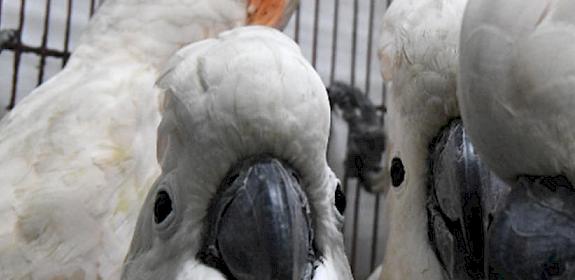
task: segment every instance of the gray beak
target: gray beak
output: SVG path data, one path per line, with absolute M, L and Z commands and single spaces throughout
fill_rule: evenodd
M 294 170 L 274 158 L 259 158 L 246 161 L 232 170 L 221 187 L 208 211 L 207 228 L 204 238 L 203 248 L 197 256 L 205 263 L 218 269 L 230 279 L 283 279 L 290 280 L 311 279 L 313 272 L 313 264 L 316 258 L 313 246 L 313 233 L 309 216 L 310 211 L 305 194 L 300 185 L 297 174 Z
M 484 251 L 485 229 L 489 221 L 489 204 L 497 204 L 497 192 L 504 188 L 487 188 L 497 182 L 490 175 L 489 171 L 483 166 L 476 155 L 460 120 L 454 120 L 443 130 L 430 147 L 430 171 L 428 181 L 427 203 L 429 240 L 445 272 L 448 279 L 485 279 L 484 268 Z M 484 193 L 484 189 L 494 189 L 493 193 Z
M 430 242 L 435 251 L 448 279 L 504 279 L 508 280 L 575 279 L 575 187 L 563 176 L 551 177 L 523 176 L 511 187 L 498 178 L 478 158 L 460 120 L 455 120 L 441 132 L 430 148 L 430 170 L 428 183 L 427 208 L 429 223 L 428 232 Z
M 488 255 L 490 274 L 500 277 L 494 279 L 575 279 L 575 190 L 570 182 L 564 176 L 552 177 L 524 177 L 519 178 L 517 185 L 510 194 L 504 209 L 495 219 L 489 231 Z

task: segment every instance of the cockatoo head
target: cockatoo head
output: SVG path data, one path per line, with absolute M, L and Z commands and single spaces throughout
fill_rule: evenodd
M 385 158 L 386 172 L 381 184 L 386 191 L 386 202 L 385 207 L 387 239 L 381 279 L 468 279 L 469 275 L 477 278 L 482 272 L 482 228 L 481 201 L 477 199 L 479 176 L 470 176 L 483 171 L 461 126 L 456 94 L 459 32 L 466 1 L 427 1 L 399 0 L 393 2 L 385 14 L 379 52 L 382 68 L 382 74 L 388 85 L 385 120 L 386 149 Z M 468 169 L 475 173 L 467 174 Z
M 244 279 L 352 279 L 344 252 L 341 228 L 343 219 L 337 179 L 327 165 L 325 158 L 330 121 L 330 110 L 325 88 L 316 72 L 303 57 L 297 45 L 286 36 L 273 29 L 262 27 L 242 27 L 222 34 L 216 39 L 202 41 L 180 50 L 172 59 L 158 85 L 165 90 L 166 97 L 158 142 L 158 158 L 163 172 L 151 190 L 142 208 L 130 249 L 125 261 L 123 279 Z

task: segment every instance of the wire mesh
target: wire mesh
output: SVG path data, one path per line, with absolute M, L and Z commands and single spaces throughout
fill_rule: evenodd
M 372 0 L 302 0 L 299 8 L 285 30 L 301 47 L 304 54 L 316 69 L 324 81 L 328 85 L 334 81 L 343 81 L 359 88 L 368 95 L 373 102 L 378 105 L 382 104 L 385 97 L 385 89 L 380 76 L 375 52 L 379 34 L 380 19 L 390 1 Z M 0 116 L 15 105 L 35 87 L 58 72 L 66 63 L 70 53 L 82 30 L 99 5 L 100 0 L 12 0 L 6 1 L 0 0 L 0 30 L 13 29 L 18 31 L 16 43 L 8 46 L 0 55 Z M 343 161 L 345 156 L 346 128 L 335 111 L 332 138 L 340 138 L 340 141 L 330 141 L 330 151 L 338 151 L 330 154 L 330 163 L 342 181 L 348 201 L 344 231 L 346 250 L 356 279 L 365 279 L 382 260 L 384 247 L 385 232 L 382 228 L 383 215 L 379 214 L 383 208 L 382 194 L 376 195 L 366 192 L 355 179 L 348 177 L 343 170 Z

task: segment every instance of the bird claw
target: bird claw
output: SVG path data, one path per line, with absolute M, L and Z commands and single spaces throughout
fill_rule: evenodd
M 8 46 L 15 45 L 17 42 L 18 35 L 18 31 L 13 29 L 7 29 L 3 30 L 0 30 L 0 53 L 1 53 L 3 49 L 7 48 Z
M 372 104 L 369 98 L 358 89 L 349 85 L 339 82 L 334 82 L 327 90 L 332 110 L 336 107 L 340 108 L 343 114 L 343 118 L 347 122 L 349 127 L 348 144 L 345 162 L 345 171 L 348 176 L 352 178 L 357 178 L 362 186 L 367 190 L 371 192 L 375 190 L 376 179 L 381 169 L 381 161 L 385 147 L 385 138 L 381 119 L 378 115 L 378 108 Z

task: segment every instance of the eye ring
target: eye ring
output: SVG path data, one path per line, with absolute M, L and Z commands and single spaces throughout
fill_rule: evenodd
M 341 185 L 342 184 L 338 183 L 335 192 L 335 204 L 336 208 L 341 215 L 344 215 L 346 207 L 347 201 L 346 203 L 346 198 L 344 193 L 342 190 Z
M 405 169 L 403 164 L 400 158 L 396 157 L 395 156 L 392 160 L 391 165 L 390 172 L 392 184 L 395 187 L 399 187 L 403 182 L 405 178 Z
M 171 197 L 169 193 L 165 190 L 161 190 L 156 194 L 153 211 L 154 215 L 154 220 L 155 224 L 159 225 L 164 223 L 172 214 L 174 209 L 173 202 Z

